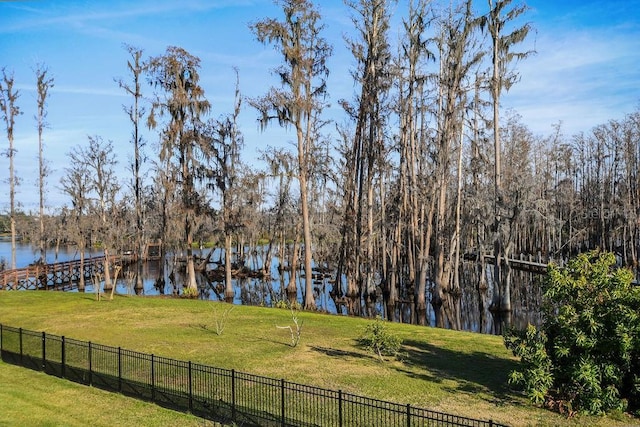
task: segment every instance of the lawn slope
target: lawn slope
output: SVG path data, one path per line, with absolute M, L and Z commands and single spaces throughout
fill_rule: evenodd
M 400 324 L 387 324 L 389 329 L 404 340 L 400 360 L 382 362 L 359 347 L 356 341 L 371 320 L 306 312 L 298 313 L 303 327 L 299 345 L 292 348 L 290 332 L 277 326 L 293 326 L 292 315 L 289 310 L 229 305 L 208 301 L 147 297 L 117 296 L 112 300 L 96 301 L 94 294 L 29 291 L 25 292 L 0 292 L 0 323 L 143 352 L 271 377 L 403 403 L 463 416 L 485 419 L 512 425 L 630 425 L 635 420 L 586 417 L 568 420 L 548 411 L 531 407 L 519 393 L 510 389 L 506 383 L 508 372 L 516 366 L 516 361 L 504 346 L 501 337 Z M 215 332 L 225 320 L 221 335 Z

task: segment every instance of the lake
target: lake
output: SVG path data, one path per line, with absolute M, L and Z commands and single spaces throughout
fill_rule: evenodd
M 176 270 L 171 274 L 170 263 L 166 260 L 145 262 L 143 268 L 143 289 L 136 290 L 134 286 L 134 273 L 125 267 L 117 282 L 114 292 L 121 295 L 178 296 L 182 291 L 182 274 Z M 271 268 L 271 278 L 261 279 L 249 277 L 233 279 L 234 297 L 234 304 L 257 305 L 271 307 L 287 299 L 284 287 L 289 279 L 289 271 L 278 271 L 278 259 L 274 258 Z M 464 330 L 492 334 L 501 333 L 500 325 L 486 307 L 480 312 L 474 281 L 470 277 L 463 286 L 462 307 L 462 322 Z M 314 293 L 318 310 L 333 314 L 347 314 L 344 310 L 338 309 L 329 294 L 333 286 L 327 276 L 318 281 L 314 280 Z M 516 301 L 508 322 L 513 325 L 524 326 L 530 322 L 536 325 L 540 320 L 535 305 L 530 302 L 520 303 Z M 211 281 L 206 275 L 197 274 L 199 299 L 219 301 L 224 301 L 224 281 Z M 16 259 L 18 268 L 26 267 L 39 258 L 39 254 L 30 245 L 17 243 Z M 52 250 L 47 251 L 46 258 L 48 263 L 60 262 L 79 259 L 79 252 L 73 247 L 63 247 L 57 254 Z M 11 242 L 6 240 L 0 240 L 0 263 L 4 261 L 8 269 L 11 259 Z M 250 269 L 257 270 L 261 267 L 261 257 L 257 255 L 249 256 L 244 262 Z M 221 249 L 215 249 L 209 268 L 216 268 L 221 261 Z M 431 326 L 435 325 L 435 318 L 431 305 L 427 306 L 427 319 Z M 303 301 L 304 282 L 298 279 L 298 301 Z M 100 251 L 88 251 L 86 256 L 100 256 L 104 254 Z M 533 282 L 525 278 L 523 286 L 529 289 Z M 84 292 L 94 292 L 92 285 L 88 282 Z M 200 251 L 196 250 L 195 254 L 205 257 L 209 250 Z M 381 300 L 377 304 L 378 312 L 383 313 L 383 304 Z M 405 319 L 408 311 L 404 310 Z M 430 300 L 429 294 L 426 301 Z
M 164 263 L 160 261 L 148 261 L 143 264 L 143 289 L 135 291 L 133 280 L 133 275 L 130 269 L 124 268 L 117 282 L 114 292 L 123 295 L 133 294 L 153 296 L 164 295 L 180 295 L 182 288 L 182 275 L 176 270 L 173 275 L 167 259 Z M 286 296 L 283 292 L 284 283 L 288 283 L 288 272 L 280 273 L 277 267 L 277 259 L 275 259 L 271 269 L 271 279 L 267 281 L 250 277 L 233 280 L 235 294 L 234 303 L 241 304 L 272 306 L 279 301 L 285 301 Z M 197 279 L 200 299 L 216 300 L 224 300 L 224 283 L 212 281 L 202 274 L 198 274 Z M 17 242 L 16 247 L 16 268 L 23 268 L 35 262 L 39 257 L 39 251 L 35 250 L 30 245 Z M 47 263 L 61 262 L 80 259 L 79 252 L 73 247 L 61 247 L 56 255 L 51 248 L 46 254 Z M 329 290 L 321 285 L 316 302 L 319 310 L 334 313 L 338 311 L 328 295 Z M 0 261 L 9 269 L 11 262 L 11 242 L 0 238 Z M 259 256 L 254 256 L 245 261 L 253 269 L 261 268 L 261 260 Z M 215 268 L 215 261 L 220 259 L 221 250 L 215 249 L 211 259 Z M 194 250 L 194 254 L 205 258 L 210 249 Z M 84 253 L 86 257 L 103 255 L 102 251 L 95 250 Z M 302 282 L 298 285 L 299 295 L 299 300 L 302 300 Z M 88 282 L 85 292 L 94 292 L 93 287 Z M 164 286 L 158 286 L 159 278 L 164 279 Z

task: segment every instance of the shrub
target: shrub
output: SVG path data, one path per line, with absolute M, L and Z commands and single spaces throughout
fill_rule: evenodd
M 359 343 L 368 351 L 375 353 L 384 362 L 384 356 L 396 357 L 402 345 L 402 340 L 397 336 L 388 331 L 388 329 L 384 321 L 378 316 L 375 321 L 367 326 L 363 334 L 359 339 Z
M 277 308 L 290 310 L 291 309 L 300 311 L 302 309 L 302 305 L 297 301 L 290 302 L 287 300 L 278 300 L 274 302 L 274 307 Z
M 513 351 L 514 355 L 520 358 L 521 371 L 514 371 L 509 374 L 509 382 L 515 384 L 519 384 L 523 386 L 528 397 L 533 403 L 539 405 L 543 404 L 547 395 L 549 389 L 552 385 L 553 379 L 551 372 L 551 362 L 547 354 L 545 346 L 547 342 L 546 335 L 530 324 L 524 331 L 512 330 L 504 337 L 506 347 Z
M 593 414 L 629 409 L 633 411 L 640 409 L 640 288 L 631 284 L 634 275 L 626 268 L 615 268 L 615 256 L 610 253 L 595 251 L 580 255 L 570 261 L 565 269 L 550 264 L 544 286 L 543 323 L 539 331 L 531 325 L 526 331 L 508 331 L 504 338 L 506 346 L 521 359 L 521 369 L 510 374 L 510 382 L 523 385 L 529 397 L 534 403 L 553 402 L 553 406 Z
M 198 288 L 184 287 L 181 296 L 184 298 L 197 298 L 199 295 Z

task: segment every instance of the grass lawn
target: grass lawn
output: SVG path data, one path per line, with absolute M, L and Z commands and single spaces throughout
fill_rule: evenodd
M 102 426 L 108 427 L 115 426 L 191 426 L 216 425 L 193 416 L 165 409 L 153 404 L 140 401 L 98 389 L 84 386 L 34 371 L 0 362 L 0 426 L 63 426 L 67 427 Z
M 304 326 L 299 345 L 292 348 L 289 330 L 276 327 L 294 325 L 288 310 L 229 305 L 207 301 L 146 297 L 117 296 L 112 300 L 96 301 L 93 294 L 28 291 L 0 291 L 0 323 L 133 350 L 230 369 L 367 396 L 459 415 L 514 425 L 618 426 L 640 424 L 640 420 L 620 416 L 619 418 L 581 417 L 569 420 L 545 410 L 531 407 L 519 392 L 510 389 L 506 383 L 508 372 L 516 366 L 516 361 L 504 346 L 501 337 L 400 324 L 387 324 L 388 328 L 404 340 L 400 360 L 383 362 L 357 346 L 357 339 L 372 320 L 303 312 L 298 315 Z M 40 403 L 45 409 L 48 401 L 36 396 L 31 400 L 13 396 L 5 390 L 14 380 L 0 374 L 3 392 L 0 401 L 13 400 L 27 412 Z M 224 319 L 225 311 L 227 315 L 223 333 L 216 335 L 216 322 Z M 10 367 L 21 375 L 38 376 L 44 375 Z M 119 406 L 105 405 L 104 412 L 120 412 Z M 143 404 L 117 396 L 133 406 Z M 0 372 L 9 368 L 3 364 Z M 69 388 L 82 386 L 59 386 Z

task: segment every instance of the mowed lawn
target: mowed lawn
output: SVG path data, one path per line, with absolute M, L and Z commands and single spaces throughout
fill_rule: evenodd
M 507 385 L 507 374 L 517 366 L 515 359 L 504 346 L 501 337 L 392 323 L 386 323 L 389 330 L 403 339 L 400 359 L 383 362 L 358 346 L 358 338 L 373 320 L 306 312 L 298 313 L 302 334 L 298 346 L 292 348 L 290 331 L 279 327 L 294 326 L 291 312 L 284 309 L 237 306 L 208 301 L 151 297 L 117 296 L 112 300 L 96 301 L 95 294 L 30 291 L 2 291 L 0 295 L 0 323 L 142 352 L 306 384 L 412 405 L 462 416 L 490 420 L 511 425 L 599 425 L 603 426 L 640 424 L 640 420 L 624 417 L 579 417 L 568 420 L 547 410 L 531 407 L 521 394 Z M 30 400 L 2 391 L 0 413 L 7 399 L 30 410 L 40 404 L 44 407 L 50 403 L 34 395 Z M 11 388 L 11 374 L 2 373 L 0 377 L 2 389 Z M 39 378 L 43 375 L 12 367 L 11 371 Z M 75 385 L 65 393 L 81 393 L 86 387 Z M 105 411 L 119 412 L 119 405 L 105 405 Z M 9 423 L 5 416 L 0 415 L 0 424 Z M 8 365 L 0 366 L 0 373 L 9 369 Z M 155 424 L 150 417 L 147 425 Z M 223 326 L 221 335 L 215 332 Z M 116 396 L 129 402 L 134 400 Z
M 0 426 L 43 426 L 78 427 L 93 426 L 97 427 L 130 426 L 184 427 L 211 426 L 217 425 L 193 416 L 169 410 L 156 405 L 98 389 L 84 386 L 42 373 L 0 362 Z

